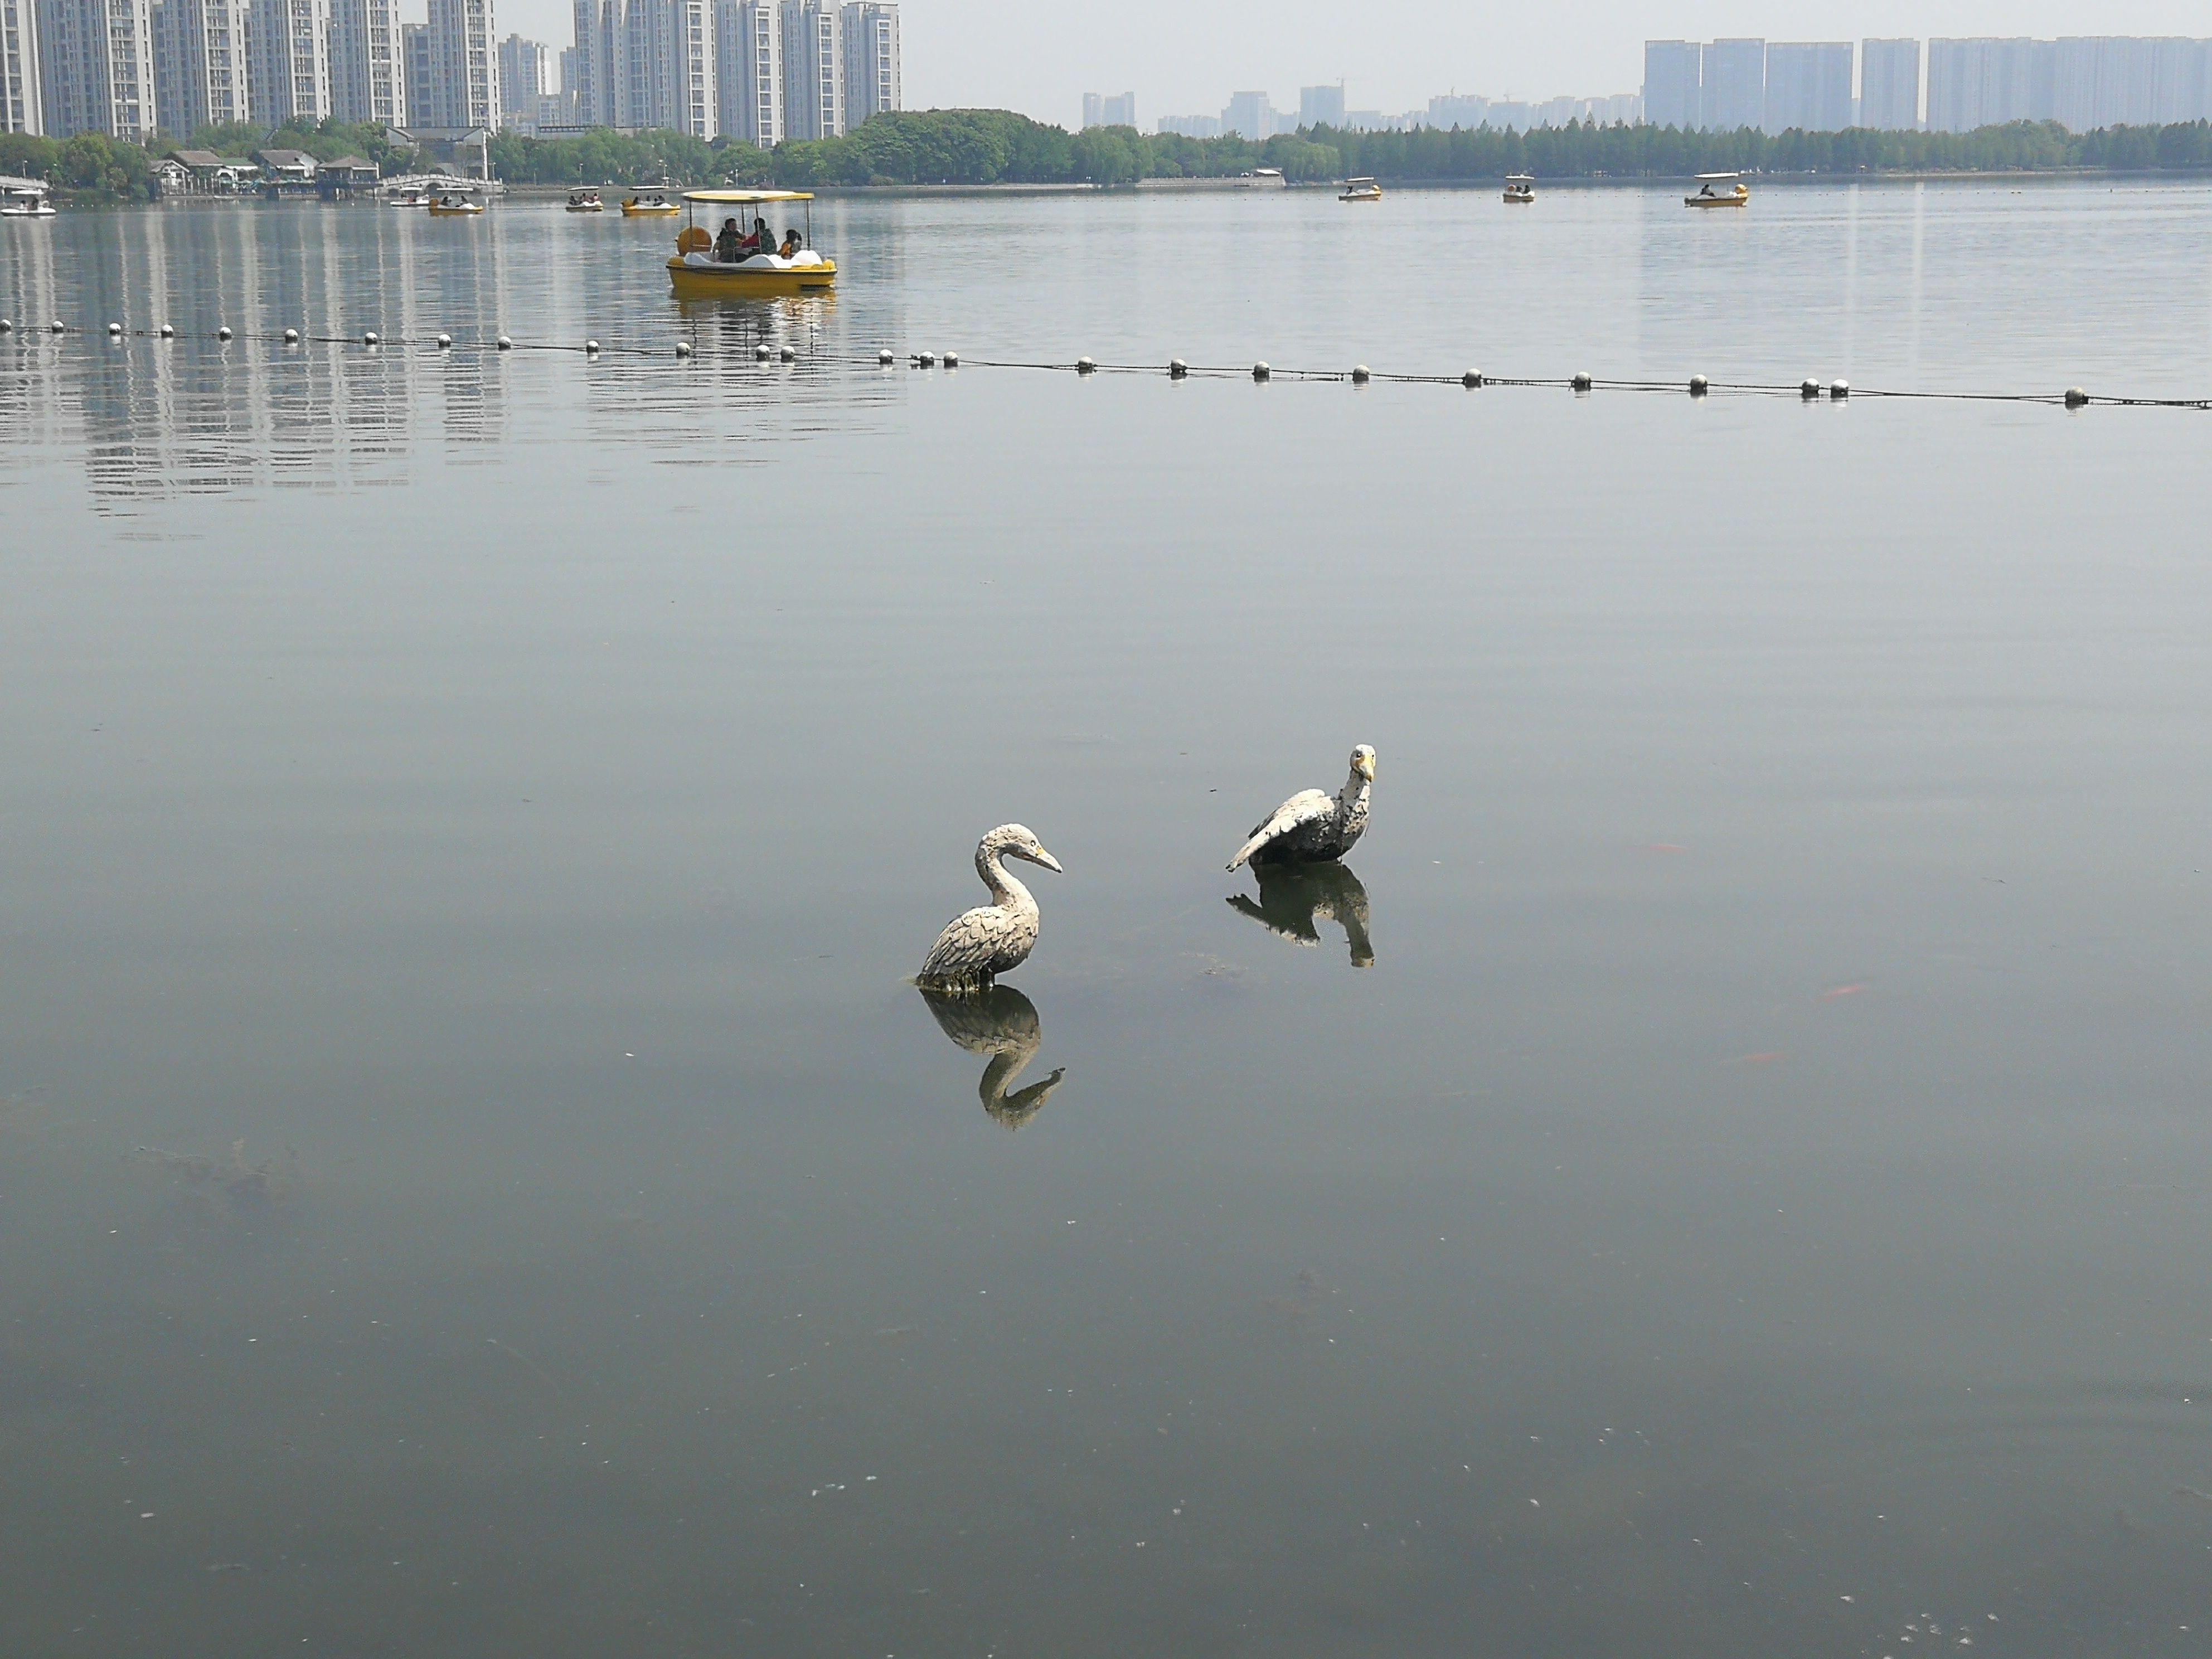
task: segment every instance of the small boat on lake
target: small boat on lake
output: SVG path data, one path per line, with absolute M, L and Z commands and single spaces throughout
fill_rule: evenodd
M 1693 208 L 1741 207 L 1748 202 L 1748 190 L 1739 173 L 1729 172 L 1696 175 L 1695 182 L 1700 186 L 1696 192 L 1684 198 L 1686 205 Z
M 1340 203 L 1376 203 L 1382 201 L 1383 193 L 1382 188 L 1376 179 L 1370 177 L 1359 177 L 1347 179 L 1339 198 Z
M 666 262 L 673 292 L 679 299 L 749 298 L 826 291 L 833 287 L 836 273 L 836 262 L 816 251 L 812 245 L 810 191 L 716 189 L 687 191 L 682 196 L 688 223 L 677 237 L 677 252 Z M 744 209 L 752 209 L 755 221 L 766 222 L 760 210 L 769 204 L 805 203 L 805 231 L 787 230 L 782 243 L 766 248 L 755 244 L 756 231 L 745 224 Z M 726 222 L 734 224 L 737 234 L 726 241 L 696 220 L 703 207 L 711 223 L 720 208 L 739 210 Z
M 430 201 L 428 211 L 434 216 L 463 216 L 480 215 L 485 211 L 484 206 L 459 195 L 447 193 Z
M 388 205 L 396 208 L 428 209 L 436 198 L 434 193 L 422 189 L 409 187 L 394 191 L 388 198 Z
M 622 202 L 621 210 L 624 216 L 678 216 L 684 210 L 659 190 L 636 192 Z
M 1531 175 L 1516 174 L 1507 177 L 1503 195 L 1503 201 L 1509 204 L 1532 204 L 1535 199 L 1534 181 Z
M 572 191 L 568 199 L 565 210 L 571 213 L 599 213 L 605 211 L 604 204 L 599 191 L 586 189 Z
M 0 217 L 10 219 L 48 219 L 58 216 L 51 202 L 48 185 L 41 180 L 16 177 L 0 177 Z

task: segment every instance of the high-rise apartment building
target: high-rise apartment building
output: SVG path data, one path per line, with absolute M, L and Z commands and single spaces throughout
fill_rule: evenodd
M 1300 93 L 1299 125 L 1307 129 L 1323 125 L 1334 129 L 1342 129 L 1345 122 L 1345 92 L 1343 83 L 1302 88 Z
M 454 132 L 496 129 L 500 115 L 499 66 L 491 0 L 429 0 L 428 32 L 429 118 L 414 118 L 419 126 Z
M 329 14 L 327 0 L 253 0 L 248 19 L 250 56 L 250 100 L 254 120 L 273 127 L 289 122 L 319 122 L 331 115 L 328 55 Z
M 36 22 L 43 124 L 46 136 L 59 138 L 89 131 L 137 142 L 151 137 L 158 126 L 151 12 L 147 0 L 47 0 Z
M 1917 40 L 1868 39 L 1861 46 L 1861 104 L 1859 125 L 1883 131 L 1912 131 L 1919 127 L 1921 52 Z
M 714 0 L 646 0 L 652 61 L 647 106 L 651 125 L 704 140 L 717 137 L 717 103 L 714 83 Z
M 843 96 L 842 11 L 836 0 L 784 0 L 781 7 L 787 136 L 793 140 L 820 139 L 841 136 L 847 128 Z
M 1644 118 L 1648 125 L 1689 130 L 1700 124 L 1702 48 L 1698 43 L 1678 40 L 1646 41 L 1643 94 Z
M 534 127 L 538 123 L 540 99 L 551 89 L 549 84 L 553 53 L 547 45 L 512 33 L 498 45 L 499 79 L 502 128 L 509 125 L 509 116 L 518 117 L 521 123 Z
M 1700 124 L 1709 131 L 1729 131 L 1762 126 L 1765 118 L 1765 44 L 1761 39 L 1726 39 L 1707 43 L 1702 49 Z
M 37 0 L 0 0 L 0 132 L 41 136 L 45 129 L 41 90 Z
M 2193 120 L 2212 111 L 2212 41 L 2171 38 L 2155 41 L 2151 120 L 2161 124 Z
M 1809 43 L 1773 42 L 1765 46 L 1764 131 L 1772 134 L 1791 130 L 1825 132 L 1843 131 L 1852 125 L 1853 45 L 1848 41 Z
M 848 131 L 875 115 L 902 109 L 899 8 L 885 0 L 848 0 L 842 8 L 844 119 Z M 1134 94 L 1123 94 L 1124 117 L 1109 120 L 1108 125 L 1134 125 Z
M 331 0 L 328 50 L 331 113 L 337 120 L 404 127 L 409 118 L 398 0 Z
M 176 138 L 187 138 L 204 126 L 215 124 L 243 124 L 251 120 L 246 0 L 157 0 L 151 9 L 155 64 L 155 100 L 161 130 Z
M 1960 131 L 2018 120 L 2051 118 L 2055 112 L 2057 60 L 2057 44 L 2023 38 L 1933 39 L 1928 43 L 1927 126 L 1930 131 Z
M 1241 91 L 1234 94 L 1222 117 L 1223 131 L 1257 142 L 1272 136 L 1274 129 L 1274 113 L 1268 96 L 1264 91 Z
M 717 86 L 720 106 L 718 123 L 724 136 L 763 149 L 772 149 L 785 138 L 784 81 L 781 28 L 777 0 L 720 0 L 716 15 Z
M 427 127 L 432 125 L 432 48 L 428 24 L 402 24 L 401 46 L 404 99 L 410 122 Z
M 1084 94 L 1082 126 L 1085 129 L 1103 126 L 1135 126 L 1136 121 L 1134 93 L 1114 95 L 1089 93 Z

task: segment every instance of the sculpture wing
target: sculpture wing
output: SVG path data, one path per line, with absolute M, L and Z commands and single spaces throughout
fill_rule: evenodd
M 946 926 L 927 955 L 920 975 L 923 981 L 966 981 L 986 973 L 1012 925 L 1008 912 L 995 906 L 985 906 L 965 912 Z
M 1278 840 L 1334 812 L 1336 804 L 1329 795 L 1321 789 L 1308 789 L 1287 799 L 1265 821 L 1255 826 L 1249 840 L 1231 860 L 1226 868 L 1233 871 Z

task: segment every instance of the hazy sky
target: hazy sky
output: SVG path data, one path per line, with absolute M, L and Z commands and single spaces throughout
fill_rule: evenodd
M 1716 0 L 1661 6 L 1601 0 L 1565 9 L 1429 0 L 1352 7 L 1327 0 L 902 0 L 907 106 L 1000 106 L 1073 125 L 1084 91 L 1136 92 L 1139 125 L 1151 131 L 1159 115 L 1218 112 L 1235 89 L 1264 89 L 1293 109 L 1300 85 L 1345 80 L 1350 107 L 1396 112 L 1423 106 L 1431 94 L 1454 90 L 1528 98 L 1638 90 L 1644 38 L 1759 35 L 1771 40 L 1840 40 L 1885 35 L 2124 33 L 2212 35 L 2212 9 L 2198 0 L 2106 0 L 2096 6 L 2040 0 L 1894 0 L 1846 4 Z M 497 0 L 497 27 L 572 45 L 572 13 L 565 0 Z

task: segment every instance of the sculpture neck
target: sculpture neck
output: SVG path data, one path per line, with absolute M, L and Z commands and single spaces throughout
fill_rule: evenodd
M 1356 771 L 1350 775 L 1338 798 L 1340 819 L 1364 821 L 1368 812 L 1370 784 Z
M 994 903 L 1004 909 L 1036 909 L 1034 898 L 1024 884 L 1007 871 L 1003 863 L 1004 849 L 987 844 L 977 851 L 976 866 L 979 874 L 991 891 Z

